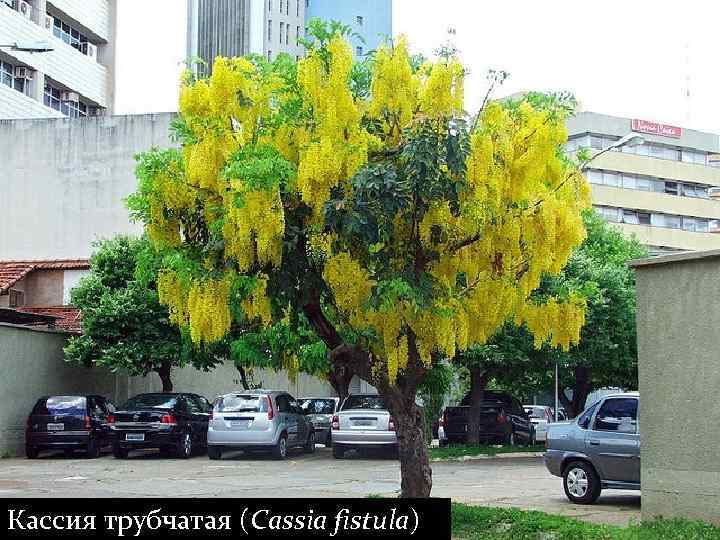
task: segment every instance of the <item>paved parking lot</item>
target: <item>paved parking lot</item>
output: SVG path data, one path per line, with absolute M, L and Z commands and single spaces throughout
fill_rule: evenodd
M 221 461 L 211 461 L 204 455 L 187 460 L 161 459 L 156 453 L 134 453 L 129 460 L 116 460 L 109 455 L 95 460 L 66 458 L 61 454 L 32 461 L 23 459 L 0 459 L 0 497 L 362 497 L 372 494 L 394 496 L 399 488 L 399 464 L 394 460 L 380 457 L 371 459 L 354 456 L 344 460 L 334 460 L 329 449 L 319 447 L 314 455 L 292 454 L 286 462 L 277 462 L 261 456 L 228 455 Z M 433 495 L 479 505 L 533 509 L 576 517 L 599 523 L 623 524 L 640 519 L 640 497 L 638 492 L 607 492 L 595 506 L 574 506 L 565 499 L 560 480 L 546 471 L 541 458 L 529 457 L 433 463 Z

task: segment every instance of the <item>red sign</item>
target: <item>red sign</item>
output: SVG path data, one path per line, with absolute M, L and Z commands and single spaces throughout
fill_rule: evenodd
M 638 119 L 632 119 L 632 130 L 638 132 L 673 138 L 680 138 L 682 135 L 682 128 Z

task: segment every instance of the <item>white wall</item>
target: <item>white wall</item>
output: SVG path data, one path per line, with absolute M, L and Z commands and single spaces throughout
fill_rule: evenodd
M 63 275 L 63 305 L 71 305 L 71 292 L 73 288 L 77 287 L 81 279 L 91 273 L 87 270 L 64 270 Z
M 3 84 L 0 84 L 0 119 L 33 118 L 60 118 L 64 116 L 61 113 L 45 106 L 39 102 Z
M 0 194 L 0 260 L 26 260 L 88 258 L 93 251 L 92 244 L 95 240 L 112 237 L 117 234 L 141 234 L 141 225 L 131 223 L 124 201 L 137 187 L 134 156 L 155 146 L 163 148 L 171 146 L 168 136 L 169 124 L 174 114 L 78 119 L 0 121 L 0 147 L 3 156 L 2 183 L 3 188 Z

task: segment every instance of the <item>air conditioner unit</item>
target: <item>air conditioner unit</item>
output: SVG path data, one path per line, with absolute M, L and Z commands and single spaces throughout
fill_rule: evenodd
M 27 2 L 23 0 L 17 0 L 16 5 L 16 10 L 21 14 L 28 19 L 32 19 L 32 6 Z
M 14 73 L 14 77 L 18 79 L 31 80 L 33 79 L 33 75 L 34 71 L 30 68 L 18 66 L 19 67 L 15 67 Z
M 49 32 L 53 32 L 54 31 L 55 21 L 54 17 L 48 15 L 48 16 L 45 17 L 45 21 L 44 26 L 45 24 L 45 29 L 49 31 Z
M 61 101 L 66 102 L 79 102 L 80 97 L 78 93 L 75 92 L 65 91 L 61 93 Z
M 81 44 L 81 52 L 89 57 L 93 59 L 95 59 L 97 55 L 97 47 L 90 43 L 86 42 Z

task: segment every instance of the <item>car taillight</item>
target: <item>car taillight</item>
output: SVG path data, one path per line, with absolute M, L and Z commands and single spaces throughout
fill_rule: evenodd
M 89 416 L 85 416 L 84 420 L 85 422 L 85 429 L 89 429 L 88 430 L 92 428 L 92 424 L 91 419 Z
M 161 416 L 161 423 L 164 424 L 176 424 L 176 420 L 174 416 L 169 414 L 168 414 Z
M 500 424 L 502 424 L 506 422 L 506 418 L 504 413 L 502 412 L 500 412 L 497 417 L 497 422 Z
M 388 426 L 388 430 L 390 431 L 394 431 L 396 430 L 394 421 L 392 417 L 389 418 Z
M 114 415 L 108 415 L 107 418 L 107 423 L 109 424 L 113 424 L 115 423 L 115 419 Z
M 272 420 L 274 417 L 274 411 L 271 396 L 266 396 L 266 397 L 268 404 L 268 420 Z
M 331 428 L 333 430 L 340 430 L 339 417 L 338 415 L 334 415 L 332 419 Z

